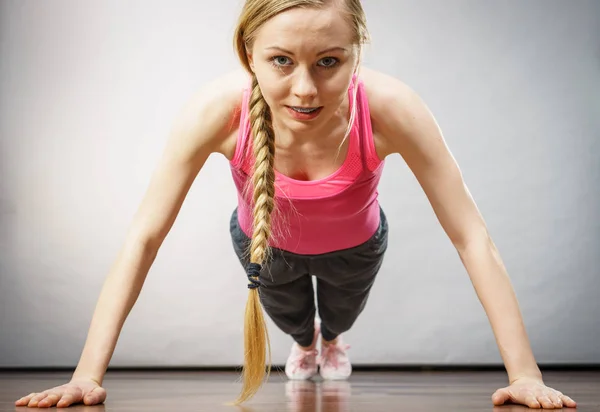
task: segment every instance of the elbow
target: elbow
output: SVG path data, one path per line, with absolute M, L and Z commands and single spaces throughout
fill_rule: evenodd
M 131 231 L 127 237 L 125 244 L 125 249 L 142 253 L 145 256 L 156 256 L 164 240 L 165 236 L 143 232 Z
M 495 247 L 489 233 L 485 227 L 478 227 L 465 234 L 451 238 L 451 242 L 458 252 L 461 255 L 470 253 L 472 251 L 477 251 L 495 249 Z

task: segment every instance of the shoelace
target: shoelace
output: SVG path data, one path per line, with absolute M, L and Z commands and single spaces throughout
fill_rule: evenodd
M 338 358 L 337 354 L 345 355 L 345 351 L 351 348 L 349 344 L 342 344 L 336 343 L 338 344 L 323 345 L 322 348 L 321 365 L 330 364 L 337 368 L 339 367 Z
M 293 372 L 295 372 L 299 369 L 304 368 L 308 366 L 308 361 L 311 356 L 317 356 L 319 352 L 315 349 L 310 351 L 298 350 L 292 362 L 293 368 L 294 366 Z

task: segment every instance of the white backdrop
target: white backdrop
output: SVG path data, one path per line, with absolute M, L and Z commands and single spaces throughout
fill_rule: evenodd
M 174 116 L 196 87 L 238 66 L 230 40 L 241 1 L 66 1 L 2 0 L 0 10 L 0 366 L 76 366 L 102 282 L 119 249 L 165 143 Z M 600 3 L 596 1 L 418 1 L 364 1 L 373 38 L 364 64 L 403 79 L 423 97 L 435 114 L 505 262 L 519 298 L 536 357 L 540 363 L 600 363 L 600 316 L 599 293 L 600 207 L 600 67 L 598 50 Z M 474 364 L 501 363 L 491 329 L 457 255 L 439 225 L 420 187 L 399 156 L 389 157 L 379 193 L 391 227 L 389 252 L 364 314 L 346 336 L 354 364 Z M 226 160 L 212 156 L 197 179 L 150 272 L 142 293 L 127 321 L 110 366 L 238 365 L 242 360 L 242 324 L 247 291 L 245 276 L 231 248 L 227 222 L 237 200 Z M 292 341 L 271 325 L 274 363 L 284 363 Z

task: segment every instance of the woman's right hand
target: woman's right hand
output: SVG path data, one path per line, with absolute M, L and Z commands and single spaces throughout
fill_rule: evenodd
M 77 404 L 82 403 L 86 405 L 92 405 L 99 404 L 105 401 L 106 397 L 106 390 L 100 386 L 97 382 L 91 379 L 77 378 L 79 379 L 73 379 L 68 383 L 37 393 L 32 393 L 23 397 L 15 402 L 15 406 L 41 407 L 46 408 L 54 406 L 61 407 L 66 407 Z

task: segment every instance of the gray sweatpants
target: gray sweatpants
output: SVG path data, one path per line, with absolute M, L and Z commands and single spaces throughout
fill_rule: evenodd
M 316 310 L 312 277 L 316 278 L 316 292 L 318 311 L 321 322 L 321 334 L 325 340 L 330 341 L 350 329 L 365 306 L 372 286 L 382 263 L 387 246 L 388 234 L 387 218 L 380 208 L 381 221 L 378 229 L 372 237 L 361 245 L 351 248 L 318 255 L 301 255 L 274 248 L 271 260 L 263 266 L 260 277 L 263 286 L 258 289 L 262 305 L 266 313 L 283 332 L 290 335 L 300 346 L 311 346 L 314 334 L 314 322 Z M 241 229 L 238 222 L 237 209 L 235 209 L 230 220 L 230 231 L 235 252 L 245 271 L 248 262 L 248 247 L 250 240 Z

